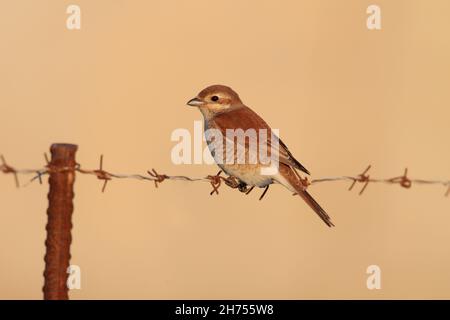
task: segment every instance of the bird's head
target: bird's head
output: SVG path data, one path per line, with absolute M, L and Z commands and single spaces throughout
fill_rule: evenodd
M 237 93 L 229 87 L 222 85 L 213 85 L 204 89 L 194 98 L 188 101 L 186 105 L 198 107 L 205 117 L 206 118 L 212 117 L 216 114 L 228 111 L 235 108 L 242 106 L 242 103 Z

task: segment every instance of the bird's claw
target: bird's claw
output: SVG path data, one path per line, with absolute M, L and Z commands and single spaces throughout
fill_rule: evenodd
M 248 194 L 253 188 L 248 188 L 247 184 L 232 176 L 225 177 L 221 176 L 222 171 L 219 171 L 216 175 L 212 176 L 210 174 L 207 178 L 209 179 L 213 189 L 210 193 L 210 195 L 215 194 L 213 193 L 219 194 L 218 189 L 223 181 L 226 185 L 230 187 L 230 188 L 237 189 L 241 192 Z

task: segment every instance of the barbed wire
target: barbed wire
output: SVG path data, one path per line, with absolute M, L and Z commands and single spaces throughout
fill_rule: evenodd
M 253 187 L 249 188 L 238 181 L 238 179 L 232 176 L 225 177 L 221 175 L 222 171 L 220 171 L 215 175 L 209 175 L 205 177 L 192 177 L 181 175 L 174 175 L 160 174 L 154 169 L 149 170 L 144 174 L 124 174 L 112 173 L 103 169 L 103 155 L 100 156 L 99 169 L 84 169 L 80 164 L 76 164 L 75 167 L 69 167 L 57 168 L 52 166 L 46 153 L 44 156 L 47 164 L 43 167 L 39 169 L 18 169 L 8 164 L 4 156 L 0 155 L 0 172 L 13 175 L 16 187 L 20 188 L 19 175 L 35 175 L 23 186 L 26 186 L 37 180 L 42 184 L 42 177 L 51 173 L 67 171 L 74 171 L 80 174 L 94 176 L 103 181 L 102 192 L 104 192 L 109 181 L 116 179 L 130 179 L 154 182 L 156 189 L 159 184 L 166 180 L 173 180 L 195 182 L 209 182 L 213 188 L 210 194 L 219 194 L 219 188 L 223 183 L 231 188 L 236 189 L 247 194 L 253 190 Z M 408 168 L 405 169 L 402 175 L 389 178 L 373 178 L 368 173 L 371 168 L 371 164 L 361 173 L 353 176 L 349 175 L 319 178 L 310 180 L 305 178 L 301 181 L 306 187 L 320 183 L 342 181 L 349 181 L 351 183 L 347 190 L 351 191 L 358 182 L 362 186 L 358 194 L 362 195 L 370 183 L 378 183 L 398 185 L 406 189 L 411 188 L 413 184 L 426 185 L 443 185 L 446 189 L 445 196 L 450 196 L 450 180 L 417 179 L 408 177 Z M 266 189 L 260 198 L 261 201 L 265 194 Z

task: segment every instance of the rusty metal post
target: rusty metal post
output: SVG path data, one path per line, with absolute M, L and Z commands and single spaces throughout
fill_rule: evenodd
M 67 281 L 68 275 L 67 270 L 69 266 L 72 222 L 73 204 L 72 200 L 74 196 L 73 187 L 75 179 L 75 169 L 76 165 L 75 156 L 77 149 L 77 145 L 67 144 L 53 144 L 51 147 L 51 160 L 48 165 L 49 171 L 49 183 L 50 187 L 48 196 L 49 206 L 47 211 L 48 221 L 46 228 L 47 232 L 45 261 L 44 282 L 43 292 L 45 300 L 68 300 L 68 293 Z

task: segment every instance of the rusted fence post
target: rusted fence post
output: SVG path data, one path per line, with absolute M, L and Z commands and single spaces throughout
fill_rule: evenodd
M 68 275 L 67 270 L 69 266 L 72 222 L 73 204 L 72 200 L 74 196 L 73 187 L 75 179 L 75 173 L 76 163 L 75 156 L 77 149 L 77 145 L 65 144 L 53 144 L 51 147 L 51 161 L 48 166 L 50 176 L 49 181 L 50 186 L 48 195 L 49 205 L 47 212 L 48 217 L 47 230 L 45 262 L 44 281 L 43 291 L 45 300 L 68 300 L 68 293 L 67 281 Z

